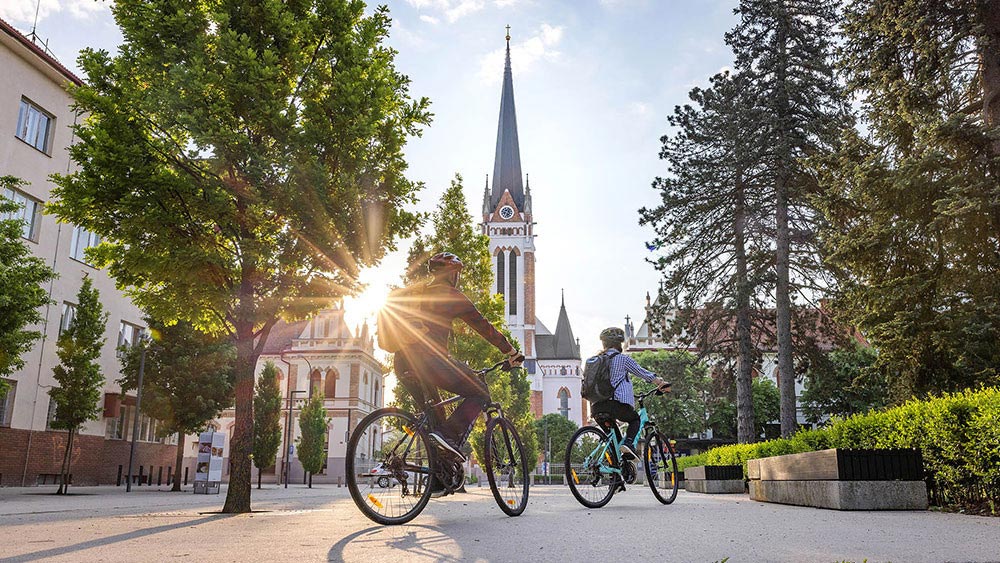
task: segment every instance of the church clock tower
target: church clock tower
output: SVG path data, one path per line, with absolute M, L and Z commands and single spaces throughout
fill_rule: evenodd
M 510 38 L 508 25 L 507 42 L 493 176 L 491 190 L 488 178 L 483 200 L 483 233 L 489 236 L 496 284 L 496 292 L 504 296 L 507 324 L 512 334 L 520 343 L 527 360 L 525 366 L 532 377 L 536 372 L 535 326 L 535 256 L 530 187 L 522 178 L 510 56 Z

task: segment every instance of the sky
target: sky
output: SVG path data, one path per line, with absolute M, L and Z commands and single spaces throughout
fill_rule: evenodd
M 736 23 L 731 0 L 393 0 L 387 2 L 393 21 L 389 42 L 397 51 L 396 67 L 411 78 L 410 94 L 430 98 L 434 120 L 421 137 L 411 139 L 406 149 L 410 178 L 426 183 L 417 210 L 431 211 L 455 174 L 462 174 L 472 217 L 479 219 L 486 175 L 492 173 L 502 76 L 505 26 L 510 25 L 513 76 L 522 168 L 530 177 L 536 226 L 536 316 L 554 330 L 562 289 L 574 333 L 580 339 L 584 356 L 597 351 L 599 330 L 622 323 L 628 314 L 638 326 L 644 315 L 645 295 L 658 287 L 659 274 L 645 261 L 653 256 L 644 244 L 653 236 L 650 228 L 638 226 L 638 209 L 659 201 L 650 183 L 666 169 L 658 157 L 661 136 L 669 132 L 667 117 L 674 107 L 687 101 L 687 91 L 733 63 L 722 36 Z M 62 63 L 74 70 L 76 55 L 85 46 L 113 51 L 122 39 L 105 0 L 0 0 L 0 17 L 29 33 L 38 7 L 37 34 Z M 384 294 L 385 284 L 398 282 L 410 241 L 403 241 L 399 250 L 363 276 L 373 295 Z M 348 320 L 358 323 L 364 315 L 348 302 Z M 358 310 L 373 300 L 356 300 Z

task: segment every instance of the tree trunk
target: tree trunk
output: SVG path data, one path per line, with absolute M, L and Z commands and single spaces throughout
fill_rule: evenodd
M 223 513 L 245 513 L 251 510 L 250 498 L 252 482 L 250 454 L 252 450 L 253 420 L 254 369 L 256 361 L 252 322 L 239 322 L 236 328 L 237 334 L 235 372 L 236 383 L 235 394 L 235 424 L 230 449 L 230 477 L 226 500 L 223 509 Z M 241 298 L 241 308 L 253 306 L 249 304 L 243 305 L 244 298 Z
M 175 467 L 174 480 L 172 486 L 171 491 L 177 492 L 181 492 L 181 477 L 184 453 L 185 435 L 183 432 L 178 432 L 178 440 L 176 457 L 175 462 Z
M 308 475 L 308 488 L 312 489 L 312 472 L 309 472 Z
M 745 188 L 742 178 L 738 178 L 735 185 L 734 236 L 734 246 L 737 274 L 737 294 L 736 298 L 737 316 L 738 368 L 736 378 L 737 410 L 737 433 L 739 443 L 748 443 L 757 441 L 754 407 L 752 399 L 752 372 L 755 356 L 751 340 L 750 299 L 750 290 L 747 269 L 747 261 L 745 240 L 746 220 Z
M 68 434 L 67 444 L 61 469 L 60 484 L 56 494 L 64 494 L 68 493 L 68 482 L 70 470 L 73 445 L 74 442 L 75 430 L 71 429 Z
M 776 71 L 776 82 L 778 86 L 776 119 L 778 123 L 780 139 L 777 154 L 777 172 L 775 180 L 776 228 L 776 327 L 777 337 L 781 435 L 787 437 L 793 434 L 797 428 L 795 385 L 795 375 L 793 365 L 790 308 L 790 283 L 789 272 L 790 238 L 788 217 L 789 207 L 789 175 L 793 160 L 788 138 L 795 133 L 783 129 L 786 125 L 790 111 L 788 97 L 787 50 L 785 28 L 788 22 L 781 22 L 776 33 L 779 61 Z

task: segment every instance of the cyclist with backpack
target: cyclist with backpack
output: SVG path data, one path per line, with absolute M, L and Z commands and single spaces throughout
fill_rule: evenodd
M 507 356 L 510 367 L 520 367 L 525 357 L 479 312 L 475 306 L 457 287 L 464 264 L 455 254 L 445 252 L 434 255 L 427 264 L 432 280 L 395 291 L 390 295 L 378 321 L 380 347 L 387 352 L 394 352 L 395 372 L 420 409 L 429 402 L 440 402 L 439 389 L 444 389 L 466 398 L 445 421 L 442 413 L 434 413 L 434 429 L 428 434 L 440 449 L 464 462 L 460 449 L 474 422 L 490 399 L 487 387 L 470 367 L 449 356 L 448 347 L 453 320 L 460 319 Z
M 655 374 L 643 368 L 631 357 L 623 353 L 624 331 L 617 327 L 603 329 L 599 336 L 604 350 L 599 354 L 587 360 L 585 369 L 582 396 L 590 401 L 592 415 L 597 421 L 598 417 L 625 422 L 628 426 L 621 448 L 622 459 L 634 459 L 638 458 L 634 450 L 636 437 L 640 427 L 639 416 L 634 407 L 634 389 L 628 374 L 631 374 L 652 383 L 663 392 L 669 392 L 671 385 Z

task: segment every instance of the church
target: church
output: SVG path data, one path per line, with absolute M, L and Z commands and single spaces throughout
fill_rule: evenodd
M 525 365 L 531 382 L 531 408 L 536 418 L 551 413 L 558 413 L 579 425 L 584 425 L 589 417 L 588 402 L 581 397 L 582 368 L 579 341 L 574 337 L 563 295 L 554 331 L 549 330 L 536 316 L 535 279 L 535 226 L 530 183 L 522 174 L 510 55 L 510 37 L 508 33 L 492 184 L 488 178 L 483 197 L 483 213 L 482 232 L 490 238 L 490 251 L 493 256 L 496 292 L 504 297 L 507 323 L 512 334 L 519 342 L 526 357 Z

